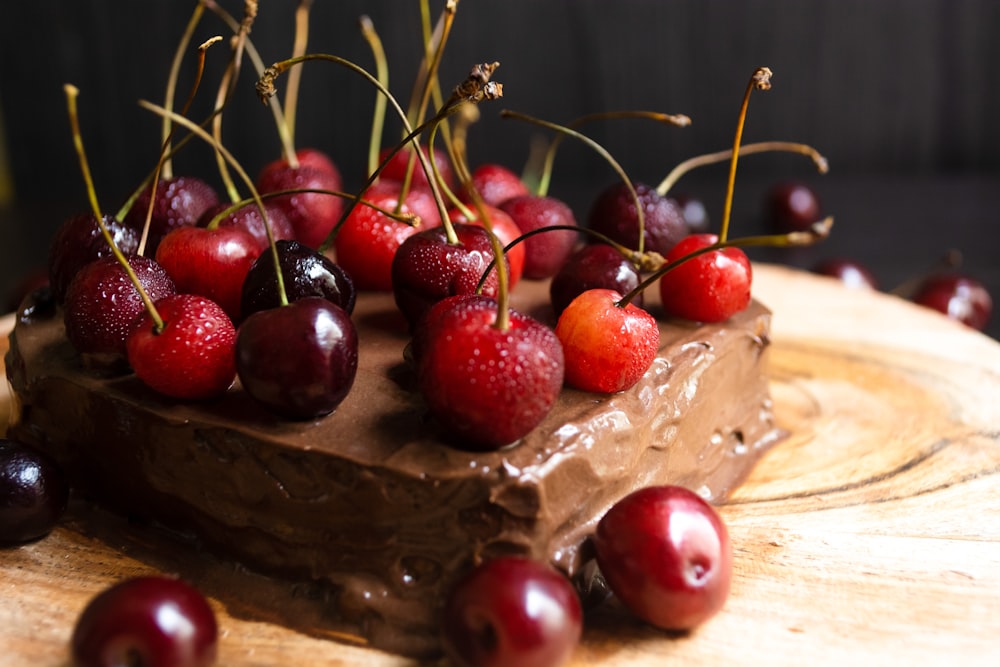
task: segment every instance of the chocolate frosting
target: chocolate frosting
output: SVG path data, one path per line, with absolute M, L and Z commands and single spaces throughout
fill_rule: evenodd
M 427 415 L 405 361 L 406 325 L 388 294 L 363 294 L 353 314 L 361 343 L 358 372 L 352 392 L 331 416 L 310 422 L 288 422 L 269 415 L 236 385 L 220 400 L 182 404 L 156 395 L 131 374 L 108 376 L 86 368 L 67 340 L 59 314 L 25 304 L 14 331 L 5 364 L 15 400 L 10 436 L 36 445 L 61 462 L 79 492 L 119 512 L 145 517 L 194 536 L 212 551 L 263 574 L 321 585 L 324 617 L 334 629 L 362 636 L 375 647 L 414 656 L 434 656 L 439 650 L 437 612 L 457 578 L 479 560 L 505 554 L 520 554 L 551 561 L 586 590 L 594 571 L 588 539 L 601 515 L 618 499 L 636 488 L 665 483 L 686 485 L 711 500 L 721 499 L 743 480 L 761 454 L 779 438 L 763 369 L 771 313 L 758 303 L 720 325 L 665 322 L 655 300 L 646 305 L 661 319 L 661 349 L 652 367 L 635 387 L 612 396 L 564 389 L 552 413 L 521 442 L 495 453 L 472 453 L 453 446 Z M 546 283 L 523 282 L 515 291 L 514 307 L 551 322 Z

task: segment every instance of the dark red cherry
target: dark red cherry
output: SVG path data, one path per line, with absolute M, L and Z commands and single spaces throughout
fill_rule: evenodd
M 509 169 L 501 165 L 493 163 L 486 163 L 477 167 L 471 175 L 472 186 L 480 195 L 485 204 L 498 207 L 504 202 L 515 197 L 531 194 L 529 189 L 518 175 Z M 462 188 L 459 193 L 460 199 L 467 204 L 472 201 L 466 189 Z
M 250 203 L 224 216 L 218 221 L 217 226 L 221 228 L 232 227 L 239 227 L 250 233 L 257 245 L 260 253 L 269 245 L 265 221 L 256 203 Z M 282 207 L 272 202 L 265 202 L 264 207 L 267 214 L 267 220 L 275 240 L 294 239 L 295 232 Z M 228 209 L 231 205 L 222 203 L 207 210 L 198 223 L 198 227 L 207 227 L 217 215 Z
M 156 193 L 145 252 L 149 256 L 154 256 L 160 239 L 175 227 L 195 225 L 206 210 L 220 202 L 217 192 L 204 180 L 190 176 L 178 176 L 173 178 L 159 181 L 156 188 Z M 150 202 L 152 187 L 147 187 L 138 197 L 126 216 L 125 223 L 141 232 L 144 226 Z
M 732 549 L 726 527 L 716 511 L 697 494 L 680 486 L 660 486 L 645 488 L 628 495 L 613 506 L 599 522 L 594 538 L 598 564 L 612 591 L 634 614 L 653 625 L 670 630 L 689 630 L 703 623 L 723 607 L 730 591 L 732 567 Z
M 452 664 L 464 667 L 558 667 L 568 661 L 579 641 L 582 631 L 582 613 L 580 601 L 574 589 L 565 576 L 544 563 L 520 557 L 500 557 L 480 565 L 458 583 L 447 600 L 442 625 L 443 646 Z
M 344 309 L 322 297 L 304 297 L 285 306 L 253 313 L 241 325 L 237 333 L 236 358 L 238 375 L 244 389 L 253 398 L 277 414 L 292 419 L 311 419 L 331 413 L 348 394 L 356 375 L 358 360 L 358 338 L 350 317 Z
M 535 235 L 522 241 L 521 245 L 525 246 L 524 277 L 530 279 L 544 279 L 552 277 L 560 269 L 574 249 L 579 237 L 578 233 L 571 231 L 558 231 L 554 230 Z M 571 209 L 562 201 L 552 197 L 531 195 L 516 196 L 507 200 L 501 205 L 501 209 L 509 215 L 523 234 L 544 228 L 558 226 L 568 226 L 575 227 L 577 223 Z
M 558 339 L 550 328 L 527 316 L 511 310 L 509 325 L 503 329 L 496 325 L 498 304 L 488 296 L 453 296 L 435 305 L 415 332 L 412 346 L 419 387 L 431 413 L 455 443 L 466 449 L 495 450 L 515 442 L 528 433 L 549 413 L 562 388 L 564 371 L 563 352 Z
M 72 635 L 70 645 L 73 667 L 208 667 L 216 662 L 218 650 L 218 627 L 215 615 L 204 596 L 192 586 L 178 579 L 150 575 L 125 580 L 103 591 L 91 600 L 80 615 Z
M 645 243 L 644 250 L 666 255 L 681 238 L 688 234 L 688 228 L 682 211 L 674 200 L 659 195 L 654 188 L 642 183 L 635 183 L 635 187 L 644 215 Z M 603 191 L 593 203 L 588 218 L 588 226 L 631 249 L 638 249 L 639 233 L 637 209 L 631 193 L 623 183 L 617 183 Z
M 65 221 L 56 233 L 50 246 L 48 258 L 48 275 L 53 294 L 59 303 L 63 302 L 70 282 L 82 267 L 99 258 L 111 255 L 111 250 L 93 214 L 85 213 L 71 217 Z M 132 227 L 119 222 L 112 217 L 105 215 L 104 220 L 115 243 L 125 256 L 135 254 L 139 243 L 139 232 Z
M 51 531 L 66 508 L 69 492 L 68 484 L 60 468 L 44 454 L 22 443 L 6 439 L 0 439 L 0 544 L 16 544 L 38 539 Z
M 992 316 L 993 300 L 985 286 L 979 281 L 969 276 L 954 272 L 936 273 L 925 279 L 918 287 L 912 297 L 914 302 L 933 309 L 974 329 L 981 331 L 985 330 Z
M 775 184 L 767 193 L 765 203 L 765 215 L 775 230 L 782 233 L 797 231 L 807 231 L 813 224 L 822 218 L 822 208 L 818 196 L 814 190 L 806 184 L 792 181 Z
M 691 195 L 684 194 L 674 197 L 674 199 L 681 210 L 687 226 L 689 234 L 708 232 L 710 221 L 707 210 L 703 202 L 698 198 Z
M 422 231 L 407 238 L 399 247 L 392 264 L 392 283 L 395 302 L 411 326 L 415 327 L 434 304 L 449 296 L 474 294 L 482 277 L 494 256 L 489 234 L 482 226 L 456 223 L 453 227 L 459 242 L 455 245 L 449 243 L 444 227 L 437 227 Z M 483 284 L 482 295 L 494 297 L 498 294 L 498 278 L 494 269 Z
M 64 319 L 67 336 L 78 352 L 90 355 L 108 355 L 125 357 L 125 340 L 146 308 L 140 295 L 122 266 L 114 257 L 104 257 L 89 264 L 80 270 L 68 287 L 64 309 Z M 175 287 L 168 275 L 154 260 L 139 256 L 128 257 L 128 262 L 152 301 L 175 294 Z
M 296 240 L 310 247 L 318 248 L 330 233 L 338 221 L 343 210 L 343 201 L 340 196 L 324 193 L 331 191 L 343 191 L 343 184 L 339 172 L 330 172 L 322 168 L 305 164 L 292 168 L 285 159 L 279 159 L 266 165 L 257 177 L 256 185 L 261 194 L 288 191 L 301 191 L 290 194 L 280 195 L 269 199 L 272 205 L 282 210 L 293 228 Z M 305 192 L 305 190 L 318 190 L 326 192 Z
M 859 262 L 851 259 L 838 257 L 825 259 L 813 266 L 812 272 L 817 274 L 836 278 L 847 287 L 856 288 L 878 289 L 877 279 L 868 268 Z
M 350 314 L 356 302 L 356 291 L 349 275 L 328 257 L 296 241 L 285 240 L 275 242 L 286 296 L 290 302 L 310 296 L 322 297 L 338 305 Z M 250 268 L 242 287 L 241 313 L 246 317 L 255 312 L 277 307 L 281 304 L 272 253 L 268 252 L 263 253 Z
M 616 291 L 621 294 L 627 294 L 637 287 L 640 281 L 640 275 L 636 267 L 617 250 L 606 244 L 597 243 L 584 246 L 573 253 L 553 279 L 550 285 L 550 298 L 557 315 L 563 311 L 568 304 L 580 294 L 590 289 L 602 288 Z M 643 303 L 643 296 L 640 292 L 631 302 L 640 308 Z
M 720 322 L 747 308 L 751 297 L 752 269 L 749 259 L 742 249 L 735 247 L 727 247 L 695 256 L 665 273 L 660 279 L 660 291 L 663 308 L 667 315 L 700 322 Z M 690 235 L 676 245 L 665 257 L 669 263 L 716 243 L 719 238 L 713 234 Z

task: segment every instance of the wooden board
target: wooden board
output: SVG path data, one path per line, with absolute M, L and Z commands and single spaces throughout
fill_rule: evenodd
M 771 370 L 778 418 L 794 434 L 764 458 L 749 480 L 721 510 L 729 526 L 736 552 L 733 593 L 721 614 L 687 637 L 669 636 L 635 622 L 614 606 L 592 615 L 573 665 L 767 665 L 1000 664 L 1000 397 L 1000 344 L 939 316 L 889 296 L 848 290 L 833 281 L 773 266 L 757 266 L 755 292 L 776 312 Z M 70 519 L 45 540 L 0 552 L 0 665 L 65 666 L 67 641 L 77 614 L 91 596 L 120 577 L 158 570 L 179 572 L 205 586 L 210 596 L 223 571 L 191 552 L 182 561 L 155 548 L 157 542 L 110 528 L 95 537 Z M 236 666 L 308 665 L 409 665 L 411 661 L 354 646 L 296 633 L 228 600 L 212 597 L 222 629 L 220 664 Z

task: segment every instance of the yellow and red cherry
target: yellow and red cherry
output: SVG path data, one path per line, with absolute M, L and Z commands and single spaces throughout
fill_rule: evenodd
M 492 559 L 475 568 L 456 585 L 446 602 L 442 623 L 442 641 L 445 652 L 454 665 L 462 667 L 558 667 L 568 662 L 582 635 L 583 614 L 577 593 L 566 577 L 546 563 L 521 557 L 508 556 Z
M 561 342 L 565 358 L 565 381 L 567 385 L 584 391 L 610 393 L 622 391 L 635 385 L 650 368 L 659 348 L 659 327 L 654 317 L 645 310 L 631 303 L 622 303 L 623 295 L 615 291 L 604 289 L 589 289 L 578 296 L 561 312 L 554 332 Z
M 579 239 L 578 232 L 562 230 L 552 230 L 525 238 L 520 244 L 525 248 L 524 270 L 523 274 L 525 278 L 536 280 L 551 278 L 562 266 L 573 251 Z M 510 216 L 522 234 L 549 227 L 576 227 L 577 223 L 570 207 L 560 200 L 552 197 L 527 194 L 506 200 L 500 208 Z
M 226 392 L 236 379 L 235 350 L 236 330 L 226 312 L 216 303 L 205 297 L 191 294 L 177 294 L 155 301 L 155 308 L 162 320 L 162 329 L 149 313 L 142 315 L 126 342 L 128 360 L 136 375 L 142 382 L 162 395 L 185 400 L 197 400 L 213 398 Z
M 614 595 L 636 616 L 660 628 L 677 631 L 691 630 L 706 621 L 720 611 L 729 595 L 732 575 L 732 548 L 726 526 L 714 508 L 694 492 L 679 486 L 654 486 L 635 491 L 615 504 L 598 523 L 594 539 L 598 565 Z
M 695 321 L 711 323 L 723 321 L 748 307 L 751 297 L 752 269 L 746 253 L 738 247 L 726 247 L 697 254 L 666 272 L 659 280 L 661 299 L 665 313 L 669 316 Z M 713 234 L 689 235 L 681 241 L 665 256 L 668 263 L 679 260 L 718 242 L 718 237 Z
M 460 448 L 485 451 L 500 449 L 517 441 L 536 427 L 551 410 L 562 388 L 564 375 L 564 358 L 559 340 L 550 328 L 526 315 L 510 310 L 507 327 L 497 326 L 498 303 L 489 297 L 472 295 L 451 297 L 434 305 L 414 334 L 412 346 L 418 385 L 430 413 L 442 428 L 446 437 Z

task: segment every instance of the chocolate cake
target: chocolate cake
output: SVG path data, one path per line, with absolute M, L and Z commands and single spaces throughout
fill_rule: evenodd
M 361 342 L 359 369 L 352 392 L 331 416 L 310 422 L 283 421 L 266 413 L 236 385 L 221 399 L 203 403 L 180 403 L 159 397 L 132 375 L 108 376 L 86 369 L 65 336 L 60 312 L 28 300 L 19 313 L 5 365 L 15 400 L 9 436 L 40 447 L 66 468 L 78 493 L 116 511 L 144 517 L 197 538 L 209 550 L 259 573 L 320 586 L 331 628 L 364 637 L 372 646 L 417 657 L 438 652 L 437 612 L 453 582 L 477 560 L 503 554 L 523 554 L 550 561 L 585 588 L 593 570 L 588 538 L 598 520 L 614 502 L 638 487 L 667 483 L 684 485 L 715 501 L 727 496 L 777 437 L 763 366 L 768 346 L 769 310 L 757 303 L 720 325 L 665 322 L 652 293 L 648 307 L 661 318 L 661 349 L 652 367 L 634 388 L 610 396 L 565 389 L 548 418 L 519 443 L 494 453 L 469 453 L 451 445 L 427 416 L 405 360 L 407 329 L 389 294 L 363 294 L 353 314 Z M 524 282 L 514 292 L 514 307 L 551 322 L 547 284 Z

